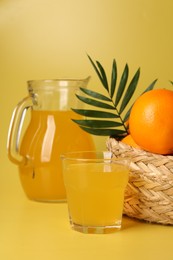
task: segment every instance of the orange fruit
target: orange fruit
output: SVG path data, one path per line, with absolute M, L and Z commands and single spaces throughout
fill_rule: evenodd
M 120 141 L 131 146 L 135 148 L 141 149 L 135 142 L 130 134 L 126 136 Z
M 134 140 L 141 148 L 145 150 L 153 153 L 164 154 L 173 154 L 173 91 L 164 89 L 156 89 L 147 92 L 141 95 L 136 101 L 133 106 L 130 114 L 129 123 L 129 127 L 131 135 Z

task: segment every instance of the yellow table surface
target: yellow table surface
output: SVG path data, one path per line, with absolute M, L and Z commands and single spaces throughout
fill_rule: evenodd
M 1 174 L 0 193 L 0 259 L 3 260 L 37 260 L 49 260 L 78 259 L 83 260 L 102 259 L 135 260 L 139 259 L 152 260 L 173 260 L 173 226 L 166 226 L 155 224 L 150 224 L 142 222 L 125 217 L 123 219 L 123 226 L 122 230 L 115 233 L 98 235 L 99 234 L 84 234 L 71 230 L 68 220 L 67 203 L 41 203 L 28 200 L 25 196 L 18 180 L 18 174 L 3 172 L 3 179 Z

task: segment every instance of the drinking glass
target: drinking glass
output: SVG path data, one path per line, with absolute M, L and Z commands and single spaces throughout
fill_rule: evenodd
M 85 233 L 106 233 L 113 232 L 120 229 L 122 224 L 122 219 L 124 196 L 125 188 L 128 182 L 129 168 L 130 160 L 125 158 L 114 158 L 112 152 L 105 151 L 101 152 L 91 151 L 85 151 L 83 152 L 76 152 L 66 153 L 61 156 L 63 167 L 63 176 L 67 197 L 69 214 L 69 218 L 72 229 Z

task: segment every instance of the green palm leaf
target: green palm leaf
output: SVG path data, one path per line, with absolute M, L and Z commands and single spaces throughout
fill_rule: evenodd
M 115 59 L 113 61 L 112 68 L 111 83 L 111 90 L 110 94 L 111 98 L 114 96 L 115 88 L 116 88 L 117 76 L 117 67 Z
M 89 55 L 88 56 L 88 57 L 91 63 L 99 78 L 102 84 L 105 88 L 107 90 L 108 90 L 108 86 L 107 79 L 105 81 L 105 77 L 104 79 L 105 75 L 106 75 L 101 65 L 101 69 L 99 64 L 99 70 L 97 67 Z M 99 71 L 100 68 L 101 72 Z M 98 66 L 98 61 L 97 64 Z M 103 76 L 104 74 L 104 77 Z
M 116 96 L 115 102 L 115 106 L 117 106 L 121 98 L 123 93 L 126 86 L 126 84 L 128 79 L 129 69 L 127 64 L 126 64 L 122 75 L 121 78 L 120 82 Z
M 79 125 L 84 126 L 95 128 L 100 128 L 111 127 L 115 127 L 122 126 L 122 123 L 113 121 L 103 120 L 79 120 L 73 119 L 73 121 Z
M 96 61 L 98 67 L 102 76 L 102 81 L 104 86 L 106 90 L 109 90 L 107 78 L 106 74 L 104 69 L 100 63 L 101 62 Z
M 90 105 L 102 108 L 109 109 L 113 109 L 114 111 L 115 107 L 112 105 L 110 105 L 106 103 L 98 101 L 94 99 L 87 98 L 76 94 L 77 98 L 83 102 Z
M 83 109 L 71 109 L 75 112 L 80 115 L 88 117 L 101 118 L 118 118 L 119 116 L 113 113 L 109 112 L 99 111 L 95 110 Z
M 88 105 L 93 106 L 98 108 L 98 110 L 94 109 L 78 109 L 72 108 L 73 112 L 88 118 L 79 120 L 75 119 L 71 120 L 81 127 L 80 128 L 89 133 L 94 135 L 107 136 L 112 136 L 115 138 L 121 139 L 123 137 L 128 134 L 128 126 L 124 123 L 128 120 L 132 106 L 131 104 L 130 109 L 128 105 L 133 96 L 138 85 L 140 74 L 140 67 L 136 72 L 132 78 L 129 84 L 127 84 L 129 75 L 129 69 L 128 64 L 126 64 L 120 78 L 119 84 L 117 84 L 117 65 L 115 59 L 113 60 L 112 67 L 110 86 L 108 84 L 107 76 L 105 71 L 103 67 L 99 61 L 94 62 L 88 54 L 88 57 L 93 67 L 103 86 L 107 90 L 107 95 L 104 95 L 89 89 L 81 88 L 79 89 L 89 97 L 84 96 L 76 94 L 76 97 L 82 102 Z M 153 89 L 155 84 L 157 80 L 154 80 L 145 90 L 143 93 Z M 121 115 L 123 112 L 125 115 L 123 118 Z M 115 120 L 105 120 L 109 118 Z M 173 84 L 173 80 L 169 82 Z M 114 112 L 110 112 L 110 110 Z
M 149 91 L 153 89 L 157 81 L 157 79 L 153 81 L 142 93 L 142 94 Z
M 112 100 L 108 97 L 97 92 L 84 88 L 80 88 L 81 91 L 86 94 L 94 98 L 96 98 L 102 100 L 108 101 L 111 102 Z
M 124 97 L 121 104 L 119 111 L 120 115 L 121 114 L 130 100 L 132 96 L 133 95 L 138 83 L 139 78 L 140 74 L 140 69 L 138 69 L 132 80 L 129 85 L 129 87 L 128 87 Z

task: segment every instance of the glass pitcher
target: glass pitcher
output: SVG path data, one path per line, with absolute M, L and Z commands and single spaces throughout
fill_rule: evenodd
M 65 201 L 66 199 L 65 189 L 62 176 L 62 169 L 60 157 L 60 154 L 69 151 L 90 150 L 94 150 L 94 143 L 91 136 L 85 132 L 70 119 L 80 119 L 80 116 L 73 112 L 70 108 L 78 108 L 78 100 L 75 96 L 75 92 L 79 91 L 79 87 L 86 87 L 89 80 L 89 77 L 83 80 L 77 80 L 73 79 L 69 80 L 64 79 L 52 80 L 43 80 L 29 81 L 27 82 L 29 95 L 20 102 L 18 104 L 14 110 L 10 124 L 7 144 L 8 156 L 11 161 L 18 165 L 20 180 L 24 191 L 28 198 L 32 200 L 49 202 L 50 201 Z M 26 127 L 27 118 L 26 115 L 29 108 L 30 114 L 30 120 Z

